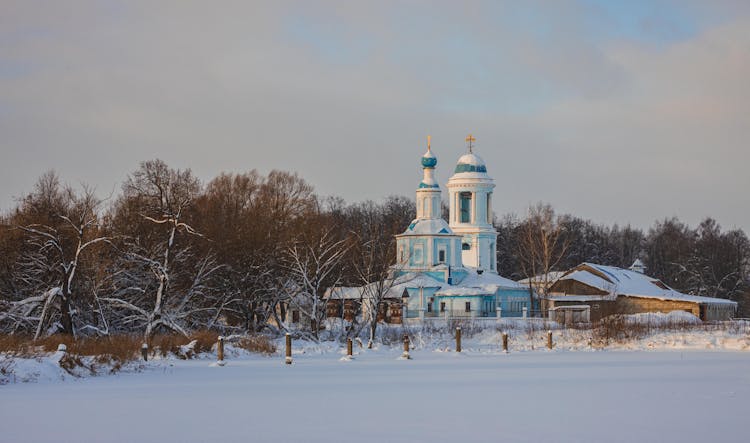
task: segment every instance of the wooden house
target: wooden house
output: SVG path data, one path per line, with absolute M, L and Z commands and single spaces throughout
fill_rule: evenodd
M 545 300 L 551 319 L 567 323 L 578 321 L 596 321 L 609 315 L 654 312 L 668 313 L 674 311 L 687 311 L 704 321 L 728 320 L 734 316 L 737 308 L 737 303 L 726 299 L 696 296 L 682 293 L 671 288 L 656 278 L 650 277 L 641 272 L 644 268 L 637 261 L 631 269 L 626 269 L 589 263 L 584 263 L 566 272 L 551 285 Z

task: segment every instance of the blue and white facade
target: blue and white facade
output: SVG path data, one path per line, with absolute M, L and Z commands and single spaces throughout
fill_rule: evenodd
M 448 317 L 472 317 L 521 316 L 531 308 L 528 288 L 498 275 L 496 266 L 497 234 L 493 226 L 491 204 L 494 181 L 488 174 L 484 161 L 469 148 L 469 152 L 459 158 L 452 177 L 448 181 L 450 223 L 441 218 L 441 189 L 435 178 L 437 160 L 428 143 L 428 149 L 421 159 L 423 176 L 416 192 L 417 217 L 402 234 L 396 236 L 397 262 L 393 270 L 398 282 L 394 289 L 402 292 L 402 298 L 406 303 L 405 318 Z

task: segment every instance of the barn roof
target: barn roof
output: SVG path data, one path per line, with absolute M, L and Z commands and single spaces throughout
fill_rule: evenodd
M 600 299 L 613 299 L 619 295 L 666 300 L 688 301 L 697 303 L 712 304 L 728 304 L 737 305 L 734 301 L 724 299 L 691 295 L 680 292 L 668 286 L 659 280 L 641 273 L 621 268 L 590 263 L 584 263 L 570 270 L 557 280 L 560 282 L 572 280 L 600 290 L 609 294 L 605 296 L 579 295 L 563 295 L 555 292 L 555 284 L 551 288 L 549 298 L 555 300 L 585 301 Z

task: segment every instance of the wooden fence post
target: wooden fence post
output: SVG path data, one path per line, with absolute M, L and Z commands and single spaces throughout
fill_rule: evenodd
M 223 366 L 225 364 L 224 359 L 224 337 L 222 336 L 218 336 L 217 351 L 217 363 L 219 366 Z
M 147 343 L 143 343 L 141 347 L 141 351 L 142 357 L 144 361 L 148 361 L 148 345 Z
M 456 330 L 456 352 L 461 352 L 461 327 L 457 327 Z
M 288 366 L 292 364 L 292 339 L 290 334 L 286 333 L 285 337 L 286 341 L 285 358 L 285 362 Z
M 553 347 L 552 331 L 550 330 L 548 330 L 547 335 L 547 348 L 551 350 Z
M 403 351 L 402 358 L 406 359 L 410 359 L 411 358 L 409 352 L 409 339 L 408 335 L 405 334 L 403 337 Z
M 353 347 L 351 338 L 347 338 L 347 356 L 352 358 L 353 352 L 352 346 Z
M 503 333 L 502 336 L 502 345 L 503 351 L 507 353 L 508 351 L 508 335 L 507 333 Z

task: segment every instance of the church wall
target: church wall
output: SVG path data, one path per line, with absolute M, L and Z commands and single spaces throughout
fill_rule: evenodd
M 444 317 L 448 311 L 448 318 L 465 318 L 482 317 L 494 315 L 490 307 L 494 307 L 494 297 L 490 297 L 479 295 L 477 296 L 440 296 L 436 297 L 434 306 L 435 316 Z M 466 303 L 470 303 L 470 311 L 466 312 Z M 486 299 L 490 303 L 485 303 Z
M 511 289 L 501 288 L 497 290 L 497 297 L 498 303 L 502 310 L 501 317 L 521 317 L 523 314 L 523 308 L 527 307 L 527 312 L 530 316 L 533 307 L 530 302 L 528 289 L 524 288 Z
M 429 301 L 434 298 L 434 294 L 440 289 L 436 287 L 432 288 L 420 288 L 417 287 L 413 288 L 406 288 L 409 295 L 409 299 L 407 305 L 407 318 L 419 318 L 421 312 L 427 313 Z

